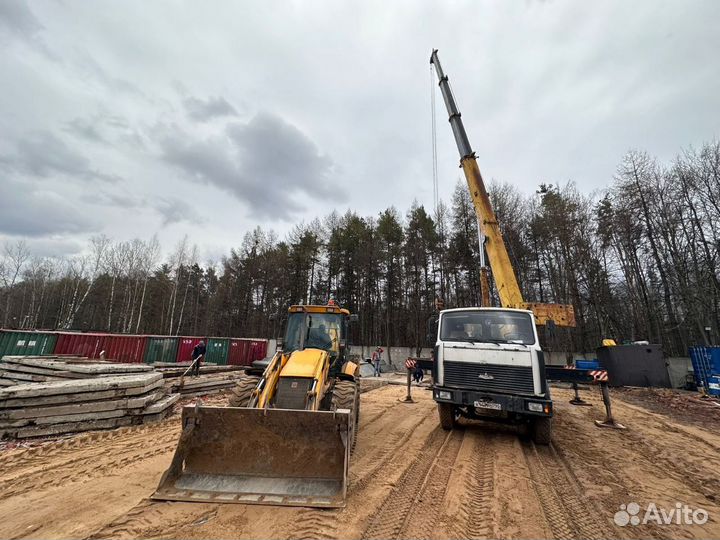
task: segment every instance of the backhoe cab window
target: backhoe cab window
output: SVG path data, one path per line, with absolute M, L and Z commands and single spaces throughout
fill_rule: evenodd
M 287 353 L 304 348 L 315 348 L 337 353 L 339 349 L 343 319 L 341 314 L 319 313 L 296 313 L 289 316 L 284 349 Z
M 523 313 L 498 311 L 468 311 L 447 313 L 442 316 L 440 339 L 446 341 L 487 342 L 533 345 L 536 341 L 531 317 Z

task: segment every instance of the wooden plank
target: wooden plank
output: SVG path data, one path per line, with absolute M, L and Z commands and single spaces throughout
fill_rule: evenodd
M 162 379 L 162 375 L 158 373 L 147 373 L 103 378 L 81 379 L 43 383 L 19 385 L 0 389 L 0 407 L 4 406 L 4 401 L 8 399 L 14 399 L 26 397 L 36 397 L 87 392 L 94 392 L 120 388 L 128 388 L 143 387 Z
M 103 429 L 110 429 L 129 425 L 133 423 L 133 418 L 129 417 L 122 417 L 109 419 L 81 422 L 75 422 L 46 426 L 15 428 L 8 430 L 0 431 L 0 437 L 6 437 L 21 438 L 46 436 L 85 431 Z
M 163 379 L 158 380 L 148 385 L 142 387 L 126 388 L 118 388 L 101 391 L 70 394 L 63 394 L 52 396 L 28 397 L 0 400 L 0 409 L 5 408 L 11 408 L 35 406 L 47 406 L 55 404 L 61 404 L 83 402 L 143 395 L 159 388 L 163 387 Z
M 143 396 L 131 397 L 111 400 L 84 402 L 43 407 L 25 407 L 17 409 L 8 409 L 0 410 L 0 422 L 5 422 L 23 419 L 30 419 L 51 416 L 58 416 L 89 413 L 108 411 L 120 409 L 142 409 L 164 397 L 164 391 L 155 391 Z

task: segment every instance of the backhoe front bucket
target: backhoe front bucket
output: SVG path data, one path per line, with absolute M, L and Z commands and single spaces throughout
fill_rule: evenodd
M 349 452 L 348 444 L 350 412 L 346 410 L 322 411 L 220 407 L 186 406 L 182 412 L 183 431 L 170 467 L 164 474 L 152 500 L 197 501 L 320 507 L 341 507 L 345 505 Z

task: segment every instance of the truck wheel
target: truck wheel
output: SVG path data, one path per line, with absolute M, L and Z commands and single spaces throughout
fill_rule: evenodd
M 229 406 L 234 407 L 247 407 L 253 391 L 257 386 L 258 382 L 260 381 L 261 377 L 253 375 L 249 375 L 245 374 L 239 379 L 229 398 Z
M 359 395 L 358 384 L 353 381 L 340 380 L 335 383 L 332 394 L 332 406 L 333 410 L 342 409 L 346 409 L 350 410 L 349 442 L 351 454 L 354 450 L 357 437 L 357 421 L 359 418 Z
M 545 445 L 549 445 L 551 441 L 552 430 L 551 417 L 543 417 L 534 419 L 531 425 L 531 432 L 533 441 L 537 444 Z
M 440 421 L 441 427 L 445 430 L 452 430 L 455 426 L 455 413 L 453 404 L 443 403 L 438 403 L 438 410 Z

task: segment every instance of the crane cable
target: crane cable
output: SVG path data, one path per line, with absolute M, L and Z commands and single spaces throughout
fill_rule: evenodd
M 437 215 L 439 203 L 439 192 L 437 156 L 437 141 L 436 118 L 435 92 L 434 75 L 434 69 L 433 64 L 430 64 L 430 91 L 431 113 L 432 150 L 432 164 L 433 186 L 433 200 L 434 210 Z

